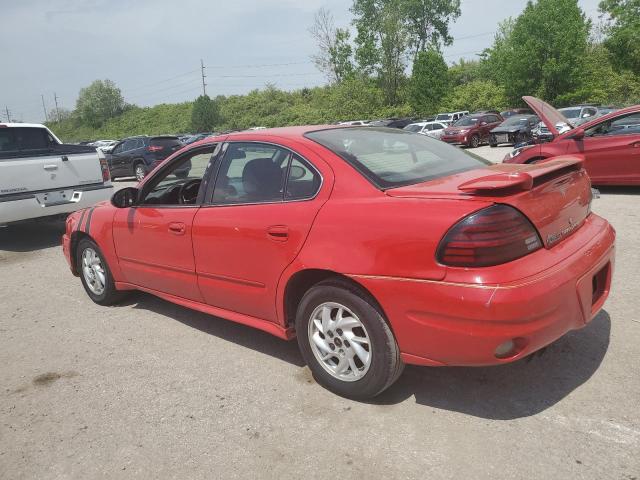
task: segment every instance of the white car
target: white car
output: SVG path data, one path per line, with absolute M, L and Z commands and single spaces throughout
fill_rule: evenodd
M 436 116 L 435 121 L 445 124 L 448 126 L 456 122 L 464 116 L 469 115 L 469 111 L 457 111 L 459 112 L 440 113 Z
M 354 121 L 348 121 L 338 122 L 338 125 L 351 126 L 368 126 L 371 122 L 367 120 L 356 120 Z
M 443 132 L 447 125 L 443 123 L 437 122 L 418 122 L 407 125 L 404 130 L 429 136 L 433 138 L 440 139 Z
M 5 225 L 11 222 L 68 213 L 81 209 L 110 198 L 113 192 L 108 166 L 104 154 L 94 147 L 63 144 L 45 125 L 18 123 L 0 123 L 0 225 Z

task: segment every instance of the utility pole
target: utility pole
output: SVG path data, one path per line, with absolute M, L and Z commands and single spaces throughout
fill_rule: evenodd
M 56 114 L 58 123 L 60 120 L 60 115 L 58 105 L 58 98 L 55 92 L 54 93 L 54 100 L 56 108 Z
M 11 123 L 10 111 L 9 110 L 7 105 L 5 105 L 5 110 L 8 124 L 9 123 Z
M 201 72 L 202 80 L 203 96 L 206 96 L 206 85 L 205 80 L 206 76 L 204 72 L 205 69 L 202 58 L 201 60 Z
M 41 95 L 42 103 L 44 114 L 44 121 L 46 122 L 48 120 L 47 116 L 47 112 L 44 99 L 44 95 L 42 93 Z

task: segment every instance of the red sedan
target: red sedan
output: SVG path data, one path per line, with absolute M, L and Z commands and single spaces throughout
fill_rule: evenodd
M 553 138 L 550 142 L 517 148 L 504 158 L 504 163 L 530 163 L 537 162 L 559 155 L 576 154 L 584 157 L 584 165 L 594 185 L 640 185 L 640 104 L 599 117 L 573 129 L 570 123 L 560 112 L 541 100 L 531 97 L 523 97 L 545 124 Z
M 434 366 L 499 364 L 521 359 L 592 320 L 608 296 L 613 269 L 615 232 L 607 221 L 590 212 L 591 188 L 580 159 L 570 157 L 533 165 L 490 165 L 439 140 L 394 129 L 367 127 L 315 127 L 284 128 L 214 137 L 188 147 L 171 156 L 137 186 L 118 191 L 111 201 L 69 216 L 62 246 L 73 273 L 79 276 L 89 297 L 101 306 L 115 303 L 129 290 L 142 290 L 183 306 L 258 328 L 287 340 L 296 336 L 303 356 L 319 382 L 336 393 L 353 398 L 369 398 L 382 392 L 398 378 L 405 364 Z M 189 176 L 174 175 L 190 164 Z

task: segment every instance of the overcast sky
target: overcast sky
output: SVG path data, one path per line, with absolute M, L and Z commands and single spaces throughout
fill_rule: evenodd
M 208 95 L 239 94 L 272 83 L 285 90 L 325 84 L 325 79 L 309 60 L 316 47 L 308 32 L 315 11 L 323 6 L 334 14 L 337 26 L 350 26 L 350 0 L 5 0 L 0 0 L 0 119 L 6 119 L 4 110 L 7 105 L 14 120 L 39 121 L 43 120 L 42 94 L 48 110 L 54 108 L 54 92 L 63 108 L 73 109 L 79 89 L 98 79 L 111 79 L 120 87 L 126 100 L 139 106 L 192 100 L 201 92 L 200 59 L 204 60 Z M 443 52 L 449 63 L 461 57 L 472 58 L 491 44 L 498 22 L 510 16 L 518 16 L 527 0 L 462 0 L 462 16 L 451 27 L 452 35 L 458 39 Z M 597 20 L 598 0 L 580 0 L 580 4 L 588 15 Z

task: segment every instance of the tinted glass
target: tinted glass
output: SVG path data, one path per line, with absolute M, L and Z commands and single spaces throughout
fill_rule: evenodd
M 137 140 L 135 139 L 129 139 L 131 140 L 127 140 L 123 143 L 122 150 L 123 151 L 128 151 L 136 148 L 137 142 Z
M 289 162 L 290 152 L 284 149 L 271 145 L 256 143 L 230 143 L 225 153 L 218 173 L 214 190 L 213 203 L 222 204 L 257 203 L 283 201 L 284 183 Z
M 412 132 L 419 132 L 421 131 L 423 127 L 421 125 L 415 124 L 411 124 L 403 128 L 406 130 Z
M 153 146 L 171 147 L 173 146 L 182 145 L 181 141 L 176 137 L 155 137 L 150 139 L 150 145 Z
M 439 114 L 441 115 L 437 115 L 436 120 L 443 120 L 445 121 L 450 120 L 452 116 L 449 114 Z
M 569 109 L 560 109 L 559 111 L 565 118 L 570 119 L 574 119 L 579 117 L 581 112 L 581 108 L 571 108 Z
M 310 198 L 314 196 L 318 190 L 321 182 L 320 177 L 309 165 L 296 155 L 293 155 L 291 161 L 288 178 L 287 178 L 285 198 L 289 200 Z
M 531 117 L 523 116 L 512 116 L 505 120 L 502 124 L 502 125 L 507 126 L 513 126 L 521 124 L 523 125 L 530 121 Z
M 50 145 L 47 131 L 41 128 L 22 128 L 12 128 L 0 129 L 0 151 L 33 150 L 40 150 L 47 149 Z
M 640 112 L 634 113 L 619 117 L 600 123 L 584 132 L 586 136 L 611 136 L 640 134 Z
M 460 172 L 486 166 L 488 162 L 457 148 L 424 135 L 414 135 L 405 131 L 382 128 L 350 128 L 348 129 L 330 129 L 306 133 L 306 137 L 326 147 L 344 159 L 379 188 L 384 189 L 423 182 Z

